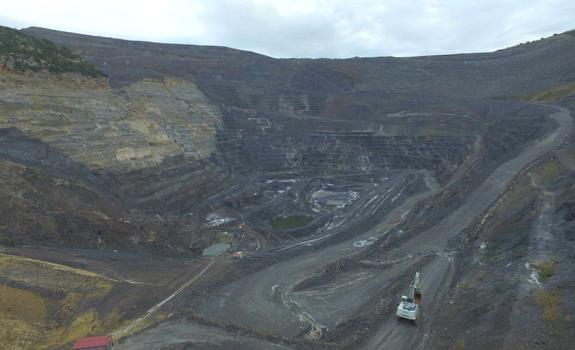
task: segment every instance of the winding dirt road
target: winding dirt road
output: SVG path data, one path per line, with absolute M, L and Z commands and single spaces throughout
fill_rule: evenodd
M 415 349 L 424 347 L 426 338 L 425 331 L 429 330 L 433 314 L 437 311 L 434 307 L 447 291 L 447 287 L 450 283 L 454 267 L 454 260 L 445 249 L 449 239 L 455 236 L 468 226 L 497 200 L 507 189 L 517 174 L 544 155 L 561 145 L 567 136 L 573 132 L 573 121 L 569 111 L 558 106 L 559 111 L 549 116 L 559 123 L 559 127 L 545 137 L 537 141 L 530 147 L 526 149 L 516 157 L 498 167 L 467 199 L 463 205 L 428 231 L 420 234 L 405 244 L 401 249 L 416 253 L 429 251 L 435 253 L 438 257 L 422 271 L 422 277 L 420 287 L 425 296 L 423 300 L 422 309 L 425 313 L 425 326 L 417 329 L 404 322 L 397 322 L 394 317 L 384 323 L 376 335 L 368 343 L 365 349 Z

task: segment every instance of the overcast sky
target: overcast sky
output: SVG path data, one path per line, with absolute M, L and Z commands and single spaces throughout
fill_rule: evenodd
M 407 56 L 465 52 L 491 51 L 575 28 L 575 0 L 320 0 L 142 0 L 138 1 L 110 0 L 87 1 L 69 0 L 33 1 L 3 0 L 0 9 L 0 25 L 18 28 L 37 26 L 80 33 L 128 39 L 191 44 L 222 45 L 261 53 L 276 57 L 332 57 L 373 56 Z

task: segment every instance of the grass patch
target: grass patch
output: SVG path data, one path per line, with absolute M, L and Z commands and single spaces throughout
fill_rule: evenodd
M 217 243 L 231 243 L 233 240 L 233 235 L 227 232 L 218 232 L 212 241 L 212 244 Z
M 467 278 L 463 280 L 462 286 L 467 289 L 473 289 L 477 288 L 482 284 L 483 284 L 485 280 L 486 272 L 482 270 L 481 270 L 477 272 L 472 276 Z
M 535 177 L 536 182 L 538 185 L 545 186 L 547 182 L 551 182 L 557 178 L 562 173 L 563 167 L 562 163 L 557 160 L 549 160 L 537 166 L 532 172 Z
M 56 329 L 51 335 L 48 343 L 55 347 L 59 345 L 72 342 L 77 339 L 86 336 L 103 334 L 104 330 L 101 323 L 98 313 L 94 310 L 89 310 L 76 317 L 70 325 Z
M 46 306 L 43 298 L 33 292 L 14 288 L 4 285 L 0 285 L 0 315 L 2 315 L 2 319 L 15 318 L 25 321 L 35 322 L 44 318 L 46 314 Z
M 532 264 L 533 266 L 536 270 L 541 281 L 545 281 L 549 278 L 553 276 L 555 273 L 557 263 L 555 259 L 548 259 L 550 260 L 539 261 Z
M 271 222 L 272 227 L 276 230 L 284 230 L 301 227 L 305 226 L 313 220 L 312 216 L 299 215 L 292 215 L 290 216 L 282 217 L 278 217 L 274 218 Z
M 0 254 L 0 275 L 7 279 L 32 287 L 36 286 L 49 289 L 63 291 L 68 291 L 74 288 L 85 288 L 90 285 L 88 292 L 92 294 L 103 292 L 106 293 L 112 286 L 112 282 L 99 274 L 92 272 L 46 261 L 11 255 L 4 254 Z
M 541 288 L 534 290 L 532 295 L 534 302 L 542 308 L 542 314 L 541 318 L 545 323 L 553 336 L 551 339 L 558 340 L 560 344 L 567 339 L 569 339 L 564 337 L 572 333 L 574 328 L 572 315 L 565 313 L 566 309 L 561 304 L 561 294 L 557 289 L 546 290 Z M 552 348 L 565 348 L 562 346 L 552 346 Z
M 455 342 L 451 349 L 454 350 L 464 350 L 465 346 L 465 340 L 461 338 Z
M 536 304 L 542 307 L 543 311 L 542 320 L 549 323 L 555 321 L 559 320 L 560 316 L 560 296 L 559 292 L 555 290 L 551 290 L 547 291 L 543 289 L 536 289 L 533 293 L 533 298 Z
M 4 285 L 0 285 L 0 344 L 4 345 L 6 349 L 29 349 L 41 342 L 41 335 L 38 330 L 43 328 L 47 315 L 47 308 L 46 301 L 40 296 L 32 291 L 17 289 Z
M 59 348 L 79 337 L 92 334 L 101 334 L 104 330 L 104 324 L 98 312 L 92 308 L 105 298 L 113 286 L 113 282 L 95 273 L 49 262 L 17 256 L 0 254 L 0 275 L 10 286 L 0 284 L 0 345 L 0 349 L 52 349 Z
M 535 94 L 526 98 L 530 101 L 550 102 L 553 103 L 559 102 L 566 98 L 571 96 L 575 96 L 575 83 L 566 84 L 557 86 L 552 88 Z
M 146 240 L 148 242 L 155 242 L 157 238 L 157 233 L 154 231 L 150 231 Z
M 16 244 L 16 242 L 14 238 L 13 237 L 0 235 L 0 245 L 11 247 L 14 247 Z

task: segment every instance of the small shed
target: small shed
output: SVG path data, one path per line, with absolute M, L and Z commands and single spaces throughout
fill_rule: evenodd
M 92 337 L 88 337 L 77 339 L 73 346 L 71 350 L 112 350 L 113 341 L 111 336 L 96 336 Z

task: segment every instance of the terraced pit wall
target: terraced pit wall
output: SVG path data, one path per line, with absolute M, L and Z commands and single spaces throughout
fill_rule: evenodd
M 193 218 L 182 224 L 177 216 L 208 204 L 214 195 L 253 174 L 273 172 L 298 172 L 309 176 L 373 172 L 397 169 L 429 169 L 442 183 L 450 180 L 459 166 L 473 155 L 488 165 L 500 162 L 552 128 L 553 124 L 541 109 L 508 99 L 533 93 L 575 76 L 564 63 L 575 55 L 574 37 L 565 35 L 495 53 L 412 58 L 382 58 L 335 60 L 281 60 L 248 52 L 218 47 L 155 44 L 85 36 L 30 27 L 22 32 L 69 48 L 107 74 L 108 79 L 65 74 L 3 72 L 0 81 L 0 128 L 16 128 L 26 137 L 44 143 L 50 151 L 83 166 L 108 185 L 93 188 L 93 184 L 84 184 L 103 202 L 84 214 L 108 227 L 109 232 L 125 226 L 131 242 L 142 242 L 157 236 L 158 230 L 171 240 L 189 241 L 196 236 L 198 224 Z M 42 173 L 53 166 L 47 157 L 36 155 L 45 160 L 31 167 Z M 59 180 L 69 177 L 69 170 L 61 168 L 52 175 Z M 7 188 L 7 198 L 20 198 L 15 188 Z M 98 229 L 93 229 L 89 242 L 98 242 Z M 527 68 L 533 73 L 529 77 L 515 72 Z M 24 165 L 24 159 L 11 157 L 10 162 Z M 43 229 L 56 232 L 56 226 L 49 224 Z M 134 224 L 146 217 L 145 225 Z M 165 223 L 172 216 L 177 223 Z M 155 228 L 135 230 L 134 226 Z

